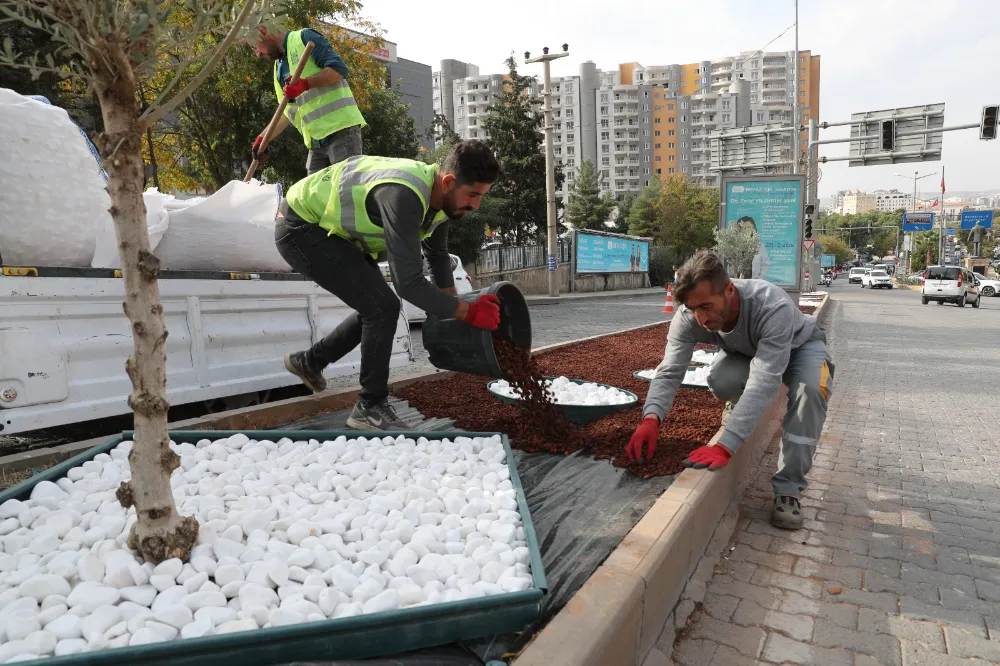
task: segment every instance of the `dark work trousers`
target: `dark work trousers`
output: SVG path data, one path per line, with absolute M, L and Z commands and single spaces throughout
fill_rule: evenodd
M 400 301 L 387 283 L 374 259 L 343 238 L 331 235 L 317 225 L 303 220 L 282 201 L 281 209 L 285 217 L 277 220 L 275 238 L 278 251 L 291 267 L 340 299 L 356 312 L 349 315 L 328 335 L 306 351 L 306 364 L 320 372 L 329 364 L 339 360 L 361 344 L 360 390 L 359 398 L 366 407 L 378 404 L 387 399 L 390 358 L 400 310 Z
M 308 174 L 312 174 L 322 169 L 345 160 L 353 156 L 362 155 L 362 131 L 360 126 L 352 126 L 334 133 L 322 139 L 312 141 L 312 145 L 308 153 L 306 166 Z

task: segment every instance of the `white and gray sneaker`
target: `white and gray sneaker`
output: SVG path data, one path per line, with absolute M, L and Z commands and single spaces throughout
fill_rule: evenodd
M 387 401 L 368 407 L 364 406 L 362 402 L 358 401 L 347 420 L 347 427 L 357 430 L 380 431 L 405 431 L 413 429 L 407 423 L 398 417 L 393 408 Z

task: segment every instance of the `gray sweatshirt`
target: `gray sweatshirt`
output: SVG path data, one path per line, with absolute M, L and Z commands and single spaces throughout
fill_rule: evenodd
M 782 289 L 764 280 L 733 280 L 740 297 L 740 312 L 735 328 L 730 332 L 710 332 L 698 324 L 693 313 L 684 306 L 680 306 L 669 327 L 665 355 L 649 388 L 643 414 L 654 414 L 662 421 L 669 410 L 685 375 L 697 342 L 715 345 L 727 352 L 736 352 L 752 358 L 749 377 L 744 393 L 734 408 L 719 442 L 732 451 L 736 451 L 756 428 L 760 418 L 777 394 L 792 351 L 806 343 L 813 334 L 815 323 L 800 311 L 789 295 Z

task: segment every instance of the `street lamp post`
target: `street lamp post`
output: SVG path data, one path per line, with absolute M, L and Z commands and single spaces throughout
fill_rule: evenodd
M 909 176 L 898 173 L 895 173 L 896 176 L 914 180 L 913 181 L 913 193 L 912 204 L 913 212 L 916 212 L 917 208 L 917 181 L 921 179 L 936 175 L 936 172 L 920 175 L 918 171 L 915 171 L 913 176 Z M 910 273 L 911 261 L 911 256 L 913 251 L 912 242 L 912 234 L 911 237 L 911 247 L 907 254 L 906 270 L 908 275 Z M 941 259 L 939 256 L 939 262 Z
M 548 296 L 559 297 L 558 264 L 558 244 L 557 231 L 553 131 L 551 96 L 550 62 L 555 59 L 569 56 L 567 44 L 563 44 L 561 53 L 549 53 L 549 47 L 544 47 L 542 56 L 531 58 L 529 52 L 525 52 L 525 64 L 543 63 L 543 81 L 544 85 L 543 102 L 545 141 L 546 192 L 547 208 Z

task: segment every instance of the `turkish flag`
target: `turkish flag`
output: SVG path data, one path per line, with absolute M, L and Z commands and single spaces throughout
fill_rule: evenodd
M 939 204 L 939 199 L 936 198 L 932 204 L 931 207 L 937 207 Z

